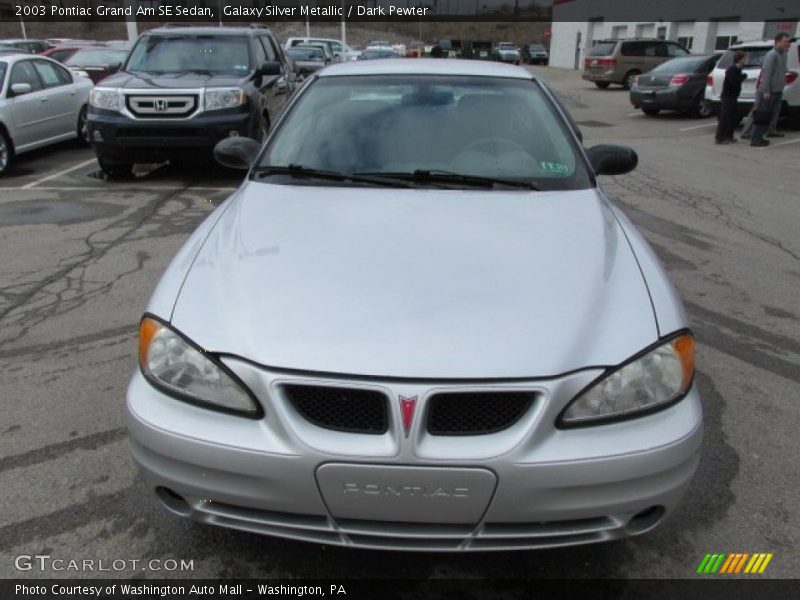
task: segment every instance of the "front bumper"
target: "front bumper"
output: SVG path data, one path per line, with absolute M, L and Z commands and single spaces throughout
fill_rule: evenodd
M 110 161 L 151 163 L 177 158 L 184 159 L 194 157 L 211 158 L 213 148 L 220 140 L 233 134 L 250 137 L 256 135 L 257 123 L 247 106 L 242 109 L 232 109 L 201 113 L 189 119 L 133 119 L 121 113 L 92 109 L 88 116 L 91 143 L 97 155 Z
M 697 467 L 702 436 L 702 414 L 696 388 L 673 407 L 638 419 L 590 428 L 558 430 L 552 424 L 563 406 L 599 372 L 593 369 L 549 381 L 514 382 L 508 386 L 535 389 L 541 397 L 518 423 L 506 431 L 481 436 L 433 437 L 415 422 L 406 438 L 398 425 L 400 408 L 394 405 L 389 431 L 384 435 L 362 435 L 321 429 L 303 420 L 278 392 L 281 384 L 312 381 L 309 377 L 276 373 L 231 358 L 225 361 L 264 404 L 265 419 L 250 420 L 189 405 L 160 393 L 136 371 L 128 388 L 127 413 L 131 448 L 149 486 L 172 512 L 204 522 L 242 530 L 314 542 L 355 547 L 431 551 L 501 550 L 566 546 L 612 540 L 640 534 L 657 525 L 677 507 Z M 453 385 L 347 382 L 385 390 L 390 395 L 417 395 L 422 412 L 429 392 Z M 376 483 L 389 481 L 395 489 L 426 479 L 425 489 L 442 491 L 404 500 Z M 468 484 L 472 499 L 453 491 Z M 351 495 L 354 485 L 363 493 Z

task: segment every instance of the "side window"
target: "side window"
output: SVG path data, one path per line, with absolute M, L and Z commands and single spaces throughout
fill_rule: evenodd
M 339 53 L 343 52 L 343 47 L 341 43 L 335 42 L 331 42 L 331 45 L 334 52 L 339 52 Z
M 32 91 L 37 91 L 42 89 L 42 84 L 32 64 L 33 61 L 27 60 L 16 63 L 12 69 L 9 81 L 9 88 L 15 84 L 20 83 L 26 83 L 31 85 Z
M 259 37 L 254 40 L 254 47 L 255 67 L 259 68 L 261 64 L 269 60 L 268 59 L 265 50 L 260 37 Z
M 259 39 L 266 57 L 265 61 L 266 60 L 272 62 L 279 60 L 278 55 L 275 50 L 269 38 L 260 35 Z
M 644 56 L 644 45 L 640 42 L 623 42 L 621 50 L 621 54 L 624 56 Z
M 269 37 L 262 38 L 265 45 L 267 49 L 267 53 L 274 57 L 272 60 L 278 61 L 282 63 L 286 62 L 283 56 L 283 54 L 278 43 L 276 41 L 272 36 L 267 36 Z
M 666 56 L 666 49 L 662 43 L 653 42 L 651 43 L 647 43 L 645 47 L 645 56 L 651 57 L 660 56 Z
M 67 84 L 72 82 L 72 77 L 61 68 L 49 62 L 41 60 L 35 60 L 34 65 L 43 83 L 45 88 L 51 88 Z
M 684 56 L 688 54 L 686 50 L 677 44 L 669 43 L 667 46 L 668 56 L 675 57 Z

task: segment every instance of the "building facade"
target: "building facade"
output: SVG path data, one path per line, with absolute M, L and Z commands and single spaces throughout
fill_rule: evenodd
M 702 3 L 703 12 L 697 8 L 689 9 L 682 0 L 662 0 L 655 9 L 636 0 L 567 0 L 560 0 L 554 5 L 550 57 L 550 66 L 582 69 L 587 52 L 597 40 L 642 37 L 666 39 L 680 43 L 694 53 L 706 53 L 726 49 L 735 42 L 771 39 L 778 31 L 785 31 L 793 36 L 798 36 L 798 14 L 789 14 L 779 5 L 770 11 L 769 0 L 758 11 L 753 8 L 754 3 L 729 0 L 725 3 L 708 0 Z M 624 10 L 626 2 L 630 4 L 630 10 Z M 628 16 L 633 20 L 620 20 Z M 800 14 L 800 2 L 796 11 Z

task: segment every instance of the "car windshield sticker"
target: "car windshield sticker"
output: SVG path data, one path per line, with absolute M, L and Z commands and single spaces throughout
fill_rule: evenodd
M 570 171 L 569 166 L 563 163 L 557 162 L 541 161 L 540 164 L 542 171 L 550 173 L 562 174 L 563 175 L 569 174 Z

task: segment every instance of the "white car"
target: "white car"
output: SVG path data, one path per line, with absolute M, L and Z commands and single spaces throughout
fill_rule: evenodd
M 725 52 L 707 79 L 705 94 L 705 99 L 709 104 L 712 112 L 717 113 L 719 109 L 722 90 L 726 70 L 733 62 L 733 56 L 735 52 L 740 50 L 746 53 L 747 57 L 743 71 L 747 77 L 742 84 L 742 91 L 738 100 L 740 117 L 750 111 L 755 100 L 757 85 L 760 76 L 762 63 L 767 52 L 774 47 L 774 41 L 770 40 L 752 42 L 744 42 L 733 45 Z M 797 40 L 793 40 L 788 51 L 787 62 L 787 71 L 783 96 L 782 115 L 793 116 L 800 119 L 800 47 Z
M 36 55 L 15 54 L 0 56 L 0 176 L 5 172 L 14 156 L 47 145 L 74 138 L 88 143 L 87 112 L 88 97 L 93 85 L 91 80 L 78 76 L 54 60 Z
M 284 51 L 297 45 L 324 44 L 329 48 L 335 62 L 343 62 L 355 60 L 360 53 L 353 50 L 347 45 L 338 40 L 325 38 L 301 37 L 293 37 L 288 38 L 284 46 Z

